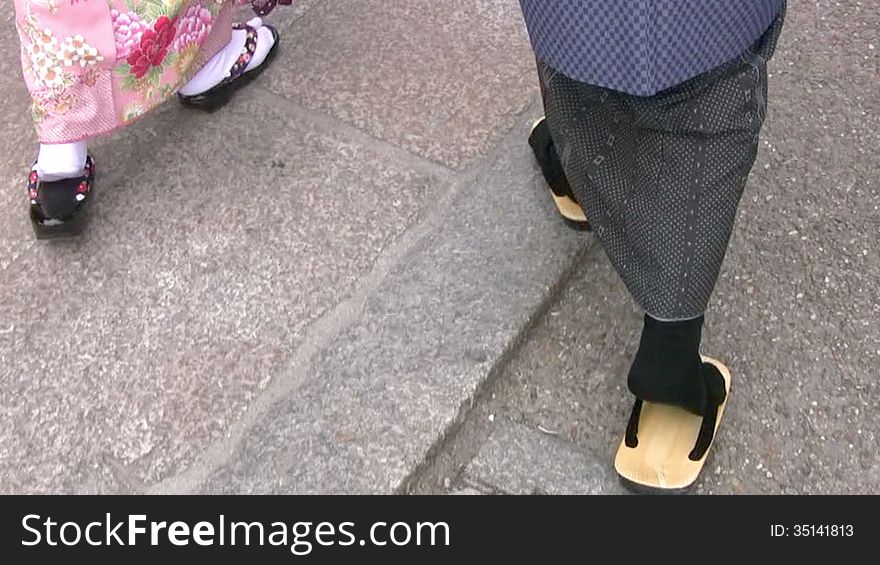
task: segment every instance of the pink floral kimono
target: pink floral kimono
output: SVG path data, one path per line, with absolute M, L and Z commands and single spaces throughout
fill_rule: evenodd
M 33 114 L 40 141 L 44 143 L 70 143 L 106 133 L 131 122 L 171 96 L 209 59 L 230 41 L 233 7 L 237 0 L 13 0 L 21 43 L 24 77 L 33 100 Z

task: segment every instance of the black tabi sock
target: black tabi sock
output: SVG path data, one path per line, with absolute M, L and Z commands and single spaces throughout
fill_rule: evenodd
M 646 315 L 640 346 L 629 374 L 628 385 L 631 392 L 637 397 L 646 401 L 678 406 L 698 415 L 706 414 L 708 392 L 705 378 L 702 374 L 702 360 L 699 352 L 704 317 L 678 322 L 661 322 Z

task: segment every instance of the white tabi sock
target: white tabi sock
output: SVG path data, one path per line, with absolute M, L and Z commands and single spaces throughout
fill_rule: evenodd
M 88 145 L 86 141 L 64 144 L 41 144 L 36 165 L 37 172 L 41 180 L 48 182 L 69 178 L 76 178 L 82 175 L 85 166 L 88 150 Z
M 185 96 L 190 96 L 202 93 L 222 82 L 243 51 L 247 34 L 246 30 L 233 30 L 230 42 L 205 64 L 198 72 L 179 92 Z M 245 72 L 252 70 L 260 66 L 265 60 L 275 41 L 274 37 L 270 29 L 264 27 L 260 18 L 254 18 L 246 23 L 257 30 L 258 36 L 256 49 L 253 57 L 247 66 Z

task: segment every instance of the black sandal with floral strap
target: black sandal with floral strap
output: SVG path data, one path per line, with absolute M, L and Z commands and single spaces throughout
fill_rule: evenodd
M 95 165 L 92 157 L 88 155 L 81 177 L 45 182 L 41 180 L 35 168 L 31 171 L 28 181 L 28 194 L 30 202 L 30 217 L 37 239 L 48 239 L 74 236 L 80 234 L 85 223 L 85 211 L 91 200 L 95 179 Z
M 246 24 L 236 24 L 233 29 L 245 29 L 247 33 L 245 45 L 240 56 L 223 81 L 205 92 L 188 96 L 178 93 L 178 98 L 184 106 L 209 112 L 213 112 L 223 107 L 230 101 L 237 90 L 245 86 L 255 79 L 267 68 L 277 54 L 280 35 L 276 28 L 269 25 L 263 26 L 270 30 L 275 40 L 264 61 L 257 67 L 248 71 L 247 67 L 252 59 L 257 46 L 258 38 L 258 30 Z

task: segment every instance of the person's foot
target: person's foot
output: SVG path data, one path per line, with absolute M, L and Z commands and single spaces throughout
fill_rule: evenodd
M 586 230 L 590 228 L 589 222 L 583 209 L 578 202 L 568 182 L 550 133 L 546 118 L 542 117 L 534 125 L 530 134 L 529 142 L 544 177 L 549 187 L 555 204 L 559 212 L 569 225 L 577 229 Z
M 672 322 L 663 322 L 646 315 L 640 345 L 629 374 L 628 387 L 637 399 L 614 465 L 624 484 L 636 492 L 684 492 L 696 481 L 704 465 L 725 407 L 730 383 L 730 372 L 720 363 L 701 357 L 699 353 L 704 318 Z
M 707 392 L 706 383 L 701 373 L 703 362 L 699 354 L 704 316 L 687 321 L 661 322 L 645 314 L 640 344 L 628 377 L 629 390 L 641 400 L 681 407 L 697 415 L 703 415 L 706 410 Z
M 30 217 L 37 239 L 44 239 L 73 236 L 80 233 L 84 224 L 85 210 L 89 203 L 94 189 L 95 173 L 95 165 L 92 156 L 87 156 L 79 173 L 74 176 L 61 177 L 57 174 L 52 174 L 49 181 L 40 174 L 39 160 L 33 167 L 28 178 L 28 196 L 30 204 Z
M 703 357 L 698 373 L 706 384 L 709 396 L 705 404 L 705 414 L 698 415 L 674 405 L 637 399 L 629 420 L 624 438 L 619 447 L 614 464 L 621 481 L 625 487 L 637 493 L 650 494 L 682 494 L 688 492 L 696 482 L 704 468 L 725 412 L 732 380 L 730 372 L 721 362 Z
M 277 52 L 279 33 L 274 27 L 262 24 L 261 18 L 254 18 L 246 24 L 238 24 L 233 31 L 231 42 L 202 67 L 199 71 L 178 93 L 179 99 L 185 106 L 210 111 L 218 109 L 227 103 L 237 89 L 243 87 L 259 75 L 271 62 Z
M 56 144 L 40 144 L 37 160 L 34 168 L 43 182 L 48 182 L 79 177 L 85 167 L 88 155 L 88 146 L 86 141 L 72 143 Z

